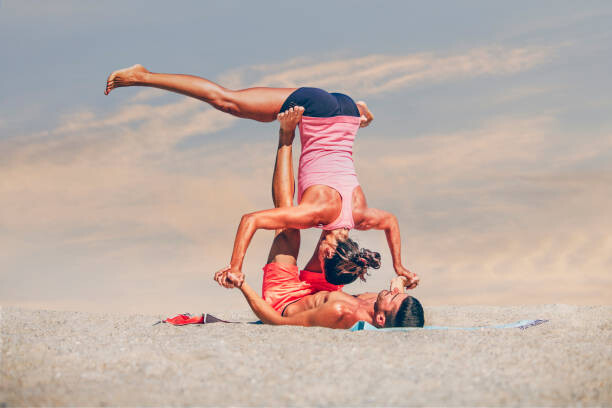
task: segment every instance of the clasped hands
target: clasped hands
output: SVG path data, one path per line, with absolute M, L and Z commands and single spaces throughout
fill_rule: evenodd
M 223 268 L 216 272 L 214 276 L 214 280 L 220 285 L 226 288 L 240 288 L 244 282 L 244 274 L 237 268 L 232 268 L 230 265 Z
M 401 266 L 394 268 L 398 276 L 392 279 L 391 284 L 391 290 L 396 287 L 402 292 L 406 289 L 414 289 L 419 284 L 420 280 L 418 275 Z

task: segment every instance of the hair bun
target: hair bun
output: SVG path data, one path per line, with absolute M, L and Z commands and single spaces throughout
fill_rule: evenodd
M 363 266 L 370 267 L 374 269 L 379 269 L 381 265 L 381 257 L 380 253 L 376 252 L 366 249 L 362 248 L 360 251 L 360 258 L 365 261 Z

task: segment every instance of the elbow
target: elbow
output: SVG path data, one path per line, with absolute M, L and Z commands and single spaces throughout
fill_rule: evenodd
M 390 231 L 395 227 L 398 225 L 398 221 L 395 215 L 389 213 L 387 217 L 385 217 L 384 224 L 382 229 L 387 230 L 385 231 Z
M 274 311 L 274 313 L 263 313 L 260 315 L 256 313 L 257 315 L 264 324 L 271 325 L 283 325 L 285 324 L 284 319 L 280 314 L 279 312 Z
M 266 318 L 260 318 L 260 319 L 263 324 L 272 325 L 282 325 L 282 323 L 278 320 Z
M 254 213 L 250 213 L 242 216 L 241 221 L 240 223 L 243 228 L 250 229 L 256 227 L 257 219 L 256 221 L 256 216 Z
M 329 208 L 322 206 L 318 208 L 312 209 L 308 215 L 308 218 L 303 228 L 310 228 L 319 225 L 329 224 L 329 223 L 333 222 L 336 217 L 330 217 L 330 213 Z

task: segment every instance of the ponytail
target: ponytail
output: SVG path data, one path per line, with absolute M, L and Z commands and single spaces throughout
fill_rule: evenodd
M 357 243 L 348 237 L 346 240 L 338 242 L 334 255 L 330 258 L 325 259 L 324 266 L 326 280 L 330 283 L 337 285 L 345 285 L 353 282 L 358 278 L 365 282 L 368 272 L 368 268 L 379 269 L 381 264 L 381 257 L 379 253 L 363 248 L 360 249 Z

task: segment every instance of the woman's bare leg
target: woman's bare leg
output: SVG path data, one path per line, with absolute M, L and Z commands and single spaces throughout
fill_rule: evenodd
M 217 109 L 235 116 L 265 122 L 274 121 L 285 100 L 296 88 L 268 88 L 264 87 L 252 88 L 235 91 L 227 89 L 207 79 L 195 76 L 178 74 L 163 74 L 150 72 L 141 65 L 137 64 L 131 67 L 113 72 L 108 78 L 106 87 L 105 94 L 118 87 L 133 86 L 142 86 L 153 87 L 178 93 L 198 99 L 208 103 Z

